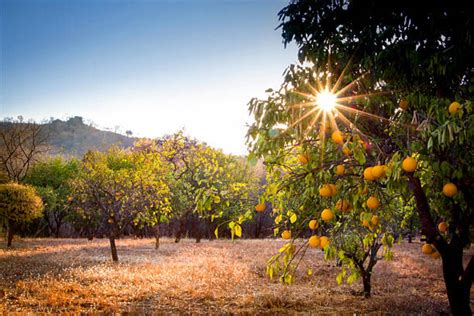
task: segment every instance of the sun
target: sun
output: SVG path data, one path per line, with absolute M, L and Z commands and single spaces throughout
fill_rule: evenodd
M 331 92 L 327 89 L 325 89 L 321 91 L 316 95 L 316 104 L 325 112 L 330 112 L 334 109 L 336 105 L 337 97 L 334 93 Z

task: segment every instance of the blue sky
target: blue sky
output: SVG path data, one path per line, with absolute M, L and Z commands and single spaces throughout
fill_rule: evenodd
M 296 48 L 291 46 L 284 48 L 279 30 L 274 30 L 278 24 L 277 13 L 289 2 L 276 0 L 243 0 L 119 1 L 63 0 L 9 1 L 1 0 L 0 117 L 7 117 L 20 115 L 40 121 L 51 117 L 62 118 L 78 115 L 90 120 L 102 127 L 121 126 L 123 131 L 130 129 L 138 136 L 155 137 L 174 132 L 184 127 L 187 133 L 229 153 L 242 154 L 246 152 L 245 143 L 246 123 L 250 122 L 246 104 L 254 96 L 263 96 L 266 88 L 279 86 L 285 68 L 296 61 Z

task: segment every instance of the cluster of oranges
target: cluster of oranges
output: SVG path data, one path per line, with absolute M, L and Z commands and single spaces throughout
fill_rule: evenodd
M 368 167 L 366 168 L 363 173 L 364 179 L 367 181 L 372 181 L 384 178 L 388 169 L 389 168 L 385 165 L 374 165 L 376 166 Z
M 427 255 L 431 255 L 434 259 L 438 259 L 440 258 L 440 254 L 439 253 L 433 245 L 427 243 L 422 246 L 422 253 Z

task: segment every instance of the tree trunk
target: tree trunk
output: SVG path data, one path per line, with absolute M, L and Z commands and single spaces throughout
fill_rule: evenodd
M 186 223 L 185 222 L 186 218 L 179 220 L 179 226 L 177 234 L 176 233 L 175 243 L 177 243 L 181 240 L 182 236 L 185 232 L 186 227 Z
M 362 277 L 363 281 L 364 293 L 363 293 L 365 298 L 369 298 L 371 295 L 371 273 L 364 273 Z
M 412 243 L 413 229 L 413 218 L 411 218 L 410 221 L 409 230 L 409 234 L 408 243 Z
M 155 249 L 159 249 L 160 243 L 160 229 L 159 224 L 158 222 L 156 226 L 155 224 L 154 230 L 155 242 Z
M 8 221 L 7 230 L 7 247 L 11 247 L 14 234 L 14 232 L 13 223 L 10 221 Z
M 472 283 L 472 276 L 468 276 L 466 280 L 462 276 L 464 271 L 462 261 L 463 253 L 462 248 L 455 251 L 449 251 L 443 258 L 443 272 L 447 293 L 449 303 L 453 315 L 472 315 L 470 304 L 470 291 Z
M 110 236 L 109 238 L 110 242 L 112 258 L 114 262 L 118 262 L 118 256 L 115 242 L 115 238 L 114 236 Z

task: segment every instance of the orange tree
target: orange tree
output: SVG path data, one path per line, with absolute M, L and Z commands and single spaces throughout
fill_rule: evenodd
M 162 165 L 161 161 L 142 152 L 130 152 L 116 148 L 112 148 L 106 152 L 89 151 L 84 157 L 78 178 L 73 181 L 73 202 L 76 207 L 76 211 L 86 219 L 95 219 L 100 226 L 105 230 L 110 241 L 111 251 L 113 261 L 118 261 L 118 256 L 115 241 L 130 225 L 140 223 L 141 221 L 152 220 L 161 213 L 169 211 L 169 188 L 162 175 Z
M 332 183 L 327 171 L 341 163 L 337 156 L 331 156 L 331 146 L 322 136 L 326 132 L 324 124 L 311 113 L 311 102 L 317 104 L 320 77 L 318 67 L 327 63 L 333 86 L 346 87 L 339 91 L 337 102 L 346 104 L 337 106 L 336 110 L 325 109 L 336 117 L 332 125 L 334 129 L 341 129 L 343 133 L 332 138 L 335 143 L 358 163 L 354 173 L 369 184 L 369 194 L 373 195 L 374 189 L 381 207 L 410 212 L 415 209 L 427 242 L 421 251 L 442 259 L 444 278 L 451 310 L 456 315 L 471 314 L 469 300 L 474 270 L 474 261 L 472 257 L 463 265 L 463 249 L 470 246 L 473 215 L 472 119 L 472 104 L 474 89 L 474 62 L 470 53 L 474 50 L 472 38 L 473 9 L 464 7 L 456 1 L 450 2 L 449 7 L 440 2 L 420 1 L 421 10 L 398 1 L 385 1 L 383 9 L 371 1 L 357 1 L 301 0 L 292 2 L 279 13 L 284 43 L 295 41 L 299 48 L 300 61 L 316 65 L 311 69 L 293 66 L 286 71 L 284 87 L 266 100 L 251 100 L 250 107 L 257 122 L 248 130 L 254 156 L 264 156 L 267 164 L 282 164 L 282 156 L 296 155 L 294 145 L 300 146 L 301 162 L 309 161 L 310 177 L 300 176 L 299 181 L 308 181 L 304 190 L 319 190 L 324 183 Z M 361 169 L 376 164 L 387 166 L 383 180 L 375 180 L 374 169 Z M 364 142 L 367 152 L 365 160 L 360 157 L 358 136 Z M 340 179 L 336 183 L 338 195 L 343 190 L 350 190 L 350 183 L 340 184 Z M 384 200 L 383 196 L 394 196 L 399 195 L 393 200 Z M 331 189 L 325 188 L 322 195 L 330 195 Z M 350 59 L 353 66 L 343 70 Z M 358 203 L 352 203 L 354 210 L 359 211 Z M 323 133 L 313 132 L 319 129 L 323 126 Z M 302 94 L 306 96 L 303 101 L 299 99 Z M 361 97 L 365 92 L 372 96 Z M 312 162 L 314 156 L 319 160 Z

